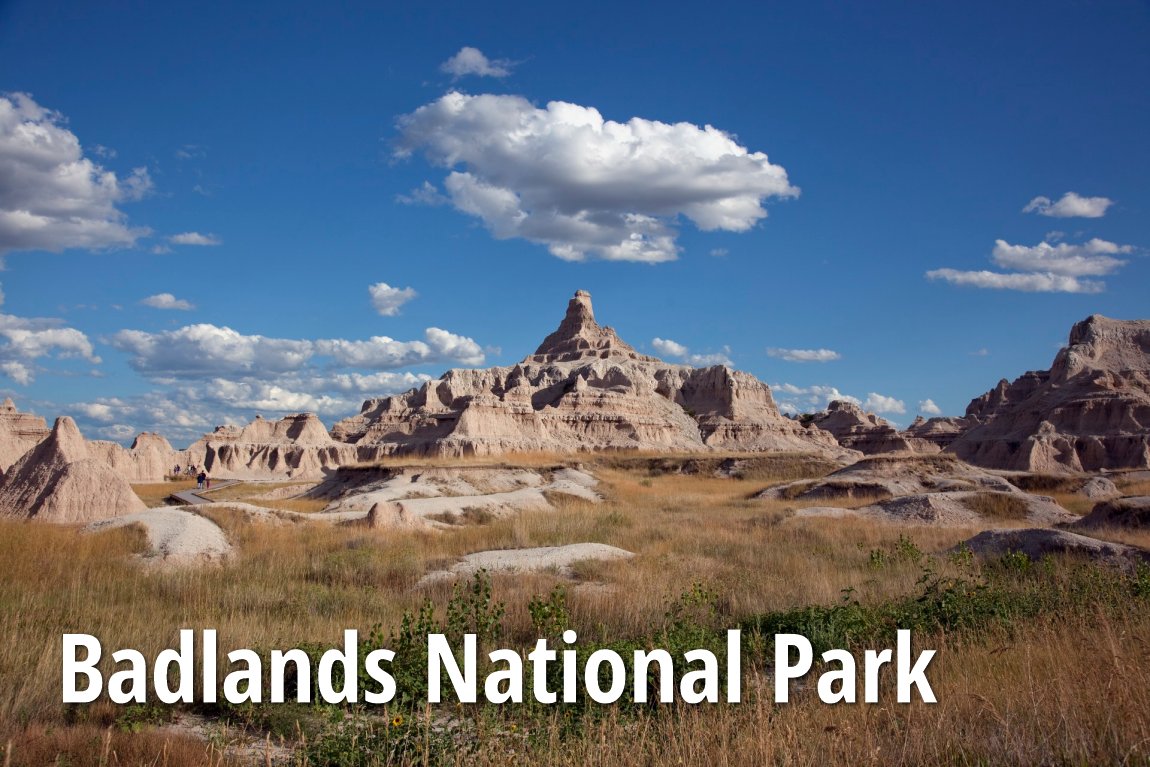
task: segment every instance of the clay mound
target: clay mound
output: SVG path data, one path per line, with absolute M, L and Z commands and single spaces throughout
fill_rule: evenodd
M 993 468 L 1052 473 L 1150 467 L 1150 320 L 1120 321 L 1094 315 L 1072 327 L 1068 346 L 1058 353 L 1049 371 L 1030 371 L 1011 383 L 1002 380 L 994 389 L 970 402 L 965 419 L 972 425 L 949 446 L 954 453 L 970 463 Z
M 85 532 L 97 532 L 132 525 L 141 525 L 147 534 L 149 553 L 143 557 L 146 563 L 161 566 L 184 566 L 222 563 L 232 555 L 232 548 L 222 530 L 211 521 L 199 515 L 183 509 L 153 509 L 95 523 L 85 528 Z
M 90 456 L 88 446 L 71 418 L 63 417 L 57 419 L 49 436 L 17 461 L 0 481 L 0 516 L 30 518 L 59 523 L 89 522 L 144 510 L 146 506 L 132 490 L 127 481 L 101 461 Z
M 788 500 L 870 499 L 928 493 L 969 490 L 978 490 L 1009 493 L 1022 493 L 1003 478 L 966 464 L 948 455 L 892 454 L 866 458 L 817 480 L 801 480 L 769 488 L 757 496 L 761 498 Z
M 815 426 L 832 434 L 841 446 L 862 452 L 867 455 L 896 452 L 937 452 L 941 448 L 929 441 L 911 438 L 898 432 L 892 424 L 874 414 L 865 411 L 856 404 L 841 400 L 834 400 L 828 405 L 826 410 L 815 415 L 811 422 Z
M 372 505 L 365 520 L 369 528 L 376 529 L 421 529 L 427 527 L 426 523 L 420 518 L 416 517 L 409 512 L 403 503 L 395 501 L 379 502 Z
M 872 505 L 854 509 L 844 509 L 829 507 L 812 507 L 795 511 L 795 517 L 861 517 L 883 522 L 901 524 L 919 524 L 947 527 L 971 526 L 992 519 L 1007 517 L 1032 524 L 1051 525 L 1070 522 L 1077 519 L 1049 498 L 1021 493 L 972 492 L 971 491 L 916 494 L 889 499 Z
M 843 450 L 828 432 L 804 426 L 780 415 L 768 387 L 752 376 L 720 366 L 701 368 L 671 364 L 637 353 L 611 330 L 596 323 L 589 294 L 580 290 L 570 302 L 564 320 L 535 353 L 514 366 L 474 370 L 450 369 L 438 380 L 393 397 L 366 400 L 359 414 L 335 424 L 331 434 L 338 440 L 354 444 L 369 456 L 404 455 L 452 457 L 520 452 L 561 452 L 626 450 L 705 451 L 715 449 L 813 451 L 847 458 L 858 454 Z
M 1086 482 L 1077 492 L 1088 499 L 1103 500 L 1119 497 L 1122 494 L 1112 480 L 1104 477 L 1093 477 Z
M 417 585 L 424 585 L 469 576 L 482 570 L 498 573 L 530 572 L 552 570 L 563 577 L 570 577 L 573 573 L 572 568 L 576 563 L 589 560 L 606 561 L 628 559 L 635 555 L 631 552 L 601 543 L 578 543 L 563 546 L 519 549 L 497 550 L 477 552 L 466 556 L 449 570 L 429 573 Z
M 24 454 L 48 437 L 50 431 L 43 417 L 19 412 L 11 398 L 6 398 L 0 408 L 0 472 L 5 472 Z
M 589 474 L 573 469 L 559 469 L 546 474 L 518 469 L 437 469 L 423 470 L 409 468 L 397 470 L 389 479 L 369 483 L 346 493 L 317 516 L 342 515 L 344 519 L 366 518 L 372 527 L 389 527 L 443 529 L 459 524 L 478 522 L 528 511 L 549 511 L 554 509 L 552 494 L 572 496 L 593 502 L 602 500 L 594 488 L 598 481 Z
M 1038 560 L 1049 554 L 1082 556 L 1101 563 L 1123 567 L 1129 567 L 1138 562 L 1150 562 L 1150 552 L 1129 545 L 1107 542 L 1063 530 L 1043 529 L 1016 529 L 1012 530 L 991 530 L 983 531 L 955 549 L 960 550 L 964 545 L 980 557 L 1000 557 L 1009 553 L 1023 553 L 1033 560 Z
M 1150 528 L 1150 496 L 1135 496 L 1104 501 L 1095 505 L 1091 512 L 1080 519 L 1073 527 L 1079 528 L 1092 529 L 1111 527 Z

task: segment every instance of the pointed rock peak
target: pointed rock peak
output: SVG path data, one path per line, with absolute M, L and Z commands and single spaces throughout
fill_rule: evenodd
M 606 359 L 613 356 L 634 359 L 650 359 L 637 354 L 632 347 L 620 339 L 612 328 L 600 326 L 595 320 L 590 294 L 580 289 L 569 302 L 566 314 L 556 331 L 546 337 L 533 356 L 524 362 L 551 362 L 601 358 Z
M 11 397 L 7 397 L 4 401 L 0 406 L 0 410 L 8 412 L 16 412 L 16 407 L 14 402 Z
M 85 459 L 89 457 L 86 443 L 80 431 L 72 418 L 67 416 L 57 418 L 50 434 L 44 444 L 48 451 L 61 457 L 66 463 Z

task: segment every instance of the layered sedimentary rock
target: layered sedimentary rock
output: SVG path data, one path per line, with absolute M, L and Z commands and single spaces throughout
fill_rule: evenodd
M 918 416 L 907 429 L 902 432 L 903 436 L 919 445 L 921 452 L 927 452 L 923 445 L 930 444 L 941 450 L 948 447 L 967 430 L 977 424 L 973 419 L 954 417 L 936 417 L 928 419 Z
M 7 398 L 0 406 L 0 471 L 7 471 L 19 458 L 49 435 L 50 431 L 44 418 L 30 414 L 19 412 L 11 398 Z
M 826 410 L 815 415 L 811 423 L 815 426 L 832 434 L 841 446 L 869 454 L 907 451 L 920 452 L 937 452 L 940 448 L 931 441 L 918 438 L 897 431 L 893 425 L 876 415 L 867 412 L 854 403 L 841 400 L 835 400 L 829 403 Z
M 62 417 L 57 419 L 50 434 L 15 463 L 0 481 L 0 516 L 28 518 L 61 523 L 88 522 L 143 511 L 146 505 L 133 492 L 127 480 L 98 458 L 94 457 L 72 418 Z
M 1011 383 L 1003 380 L 993 389 L 969 403 L 965 417 L 973 425 L 953 441 L 949 449 L 970 463 L 993 468 L 1048 472 L 1150 467 L 1150 320 L 1122 321 L 1094 315 L 1072 327 L 1068 345 L 1058 353 L 1049 371 L 1030 371 Z
M 674 451 L 725 450 L 785 450 L 844 454 L 830 434 L 781 416 L 767 386 L 750 375 L 719 366 L 700 368 L 671 364 L 636 352 L 611 329 L 595 322 L 590 295 L 580 290 L 569 304 L 564 320 L 533 354 L 514 366 L 476 370 L 452 369 L 436 380 L 397 396 L 366 401 L 359 414 L 335 424 L 332 433 L 335 438 L 376 453 L 450 456 L 494 454 L 503 452 L 638 449 Z
M 138 483 L 161 482 L 170 473 L 175 464 L 185 464 L 185 453 L 174 449 L 166 438 L 156 433 L 146 432 L 137 435 L 130 448 L 125 449 L 120 443 L 98 440 L 87 443 L 92 457 L 103 461 L 116 472 L 130 481 Z
M 210 474 L 232 478 L 272 478 L 279 477 L 317 479 L 340 466 L 355 462 L 361 458 L 356 446 L 334 441 L 314 413 L 302 413 L 288 416 L 276 421 L 268 421 L 259 416 L 245 427 L 221 426 L 191 445 L 185 452 L 187 461 L 207 470 Z

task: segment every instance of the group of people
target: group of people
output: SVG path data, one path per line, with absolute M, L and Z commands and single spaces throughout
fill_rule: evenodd
M 197 483 L 196 489 L 210 489 L 210 476 L 201 468 L 197 473 L 197 467 L 193 464 L 183 468 L 177 463 L 173 469 L 173 475 L 177 477 L 182 475 L 189 476 L 195 476 Z

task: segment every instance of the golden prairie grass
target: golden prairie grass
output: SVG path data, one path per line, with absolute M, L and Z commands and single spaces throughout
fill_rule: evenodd
M 585 738 L 561 738 L 561 723 L 554 721 L 543 732 L 530 734 L 537 745 L 527 751 L 536 762 L 558 766 L 671 764 L 693 766 L 770 764 L 787 765 L 1054 764 L 1146 764 L 1150 749 L 1150 617 L 1137 615 L 1115 620 L 1101 617 L 1087 625 L 1046 623 L 999 632 L 976 642 L 952 642 L 941 636 L 923 641 L 938 650 L 930 677 L 940 701 L 935 704 L 824 705 L 810 689 L 800 690 L 787 705 L 775 705 L 767 688 L 742 704 L 676 708 L 669 714 L 636 718 L 604 716 Z M 495 741 L 472 762 L 485 765 L 507 764 L 506 744 Z M 756 675 L 748 686 L 767 682 Z
M 260 482 L 258 483 L 242 483 L 210 491 L 203 495 L 213 501 L 238 501 L 272 509 L 302 513 L 315 513 L 321 511 L 328 505 L 329 501 L 315 498 L 295 497 L 268 499 L 261 496 L 275 490 L 287 488 L 298 488 L 301 495 L 316 483 L 270 483 Z
M 893 547 L 902 536 L 925 552 L 942 552 L 973 534 L 977 528 L 896 527 L 851 519 L 787 519 L 794 502 L 755 500 L 755 493 L 804 471 L 788 460 L 735 480 L 670 470 L 646 456 L 609 457 L 594 469 L 607 500 L 599 505 L 566 497 L 557 511 L 526 513 L 438 532 L 394 531 L 287 521 L 277 527 L 223 509 L 204 512 L 223 526 L 240 555 L 226 567 L 164 571 L 141 570 L 131 558 L 143 545 L 138 530 L 79 535 L 75 529 L 0 521 L 0 743 L 14 738 L 16 764 L 46 764 L 53 748 L 82 765 L 111 763 L 74 756 L 110 723 L 105 706 L 66 710 L 60 703 L 60 634 L 73 631 L 95 634 L 109 651 L 129 646 L 149 656 L 176 644 L 180 628 L 216 628 L 221 648 L 288 648 L 310 641 L 334 647 L 345 628 L 393 627 L 427 598 L 442 606 L 450 596 L 450 583 L 417 588 L 420 577 L 474 551 L 594 541 L 636 552 L 632 561 L 581 563 L 574 584 L 552 573 L 494 577 L 494 597 L 508 605 L 503 627 L 510 641 L 529 641 L 534 633 L 525 604 L 560 583 L 568 585 L 572 626 L 582 637 L 643 636 L 661 624 L 672 601 L 700 581 L 717 592 L 724 621 L 811 604 L 834 604 L 848 586 L 858 600 L 881 600 L 912 593 L 921 574 L 916 566 L 872 567 L 871 550 Z M 936 706 L 826 706 L 806 693 L 788 707 L 757 700 L 738 706 L 683 708 L 670 715 L 647 719 L 605 718 L 575 740 L 544 731 L 524 761 L 558 764 L 630 764 L 1091 763 L 1147 758 L 1150 617 L 1126 616 L 1112 622 L 1103 616 L 1097 622 L 1038 622 L 983 643 L 956 643 L 939 636 Z M 189 742 L 164 746 L 157 733 L 132 735 L 114 730 L 120 763 L 206 764 L 216 759 Z M 507 750 L 481 751 L 476 763 L 506 764 Z M 243 499 L 269 486 L 227 488 Z M 1145 531 L 1113 534 L 1148 545 Z M 934 564 L 942 575 L 952 566 L 942 558 Z

